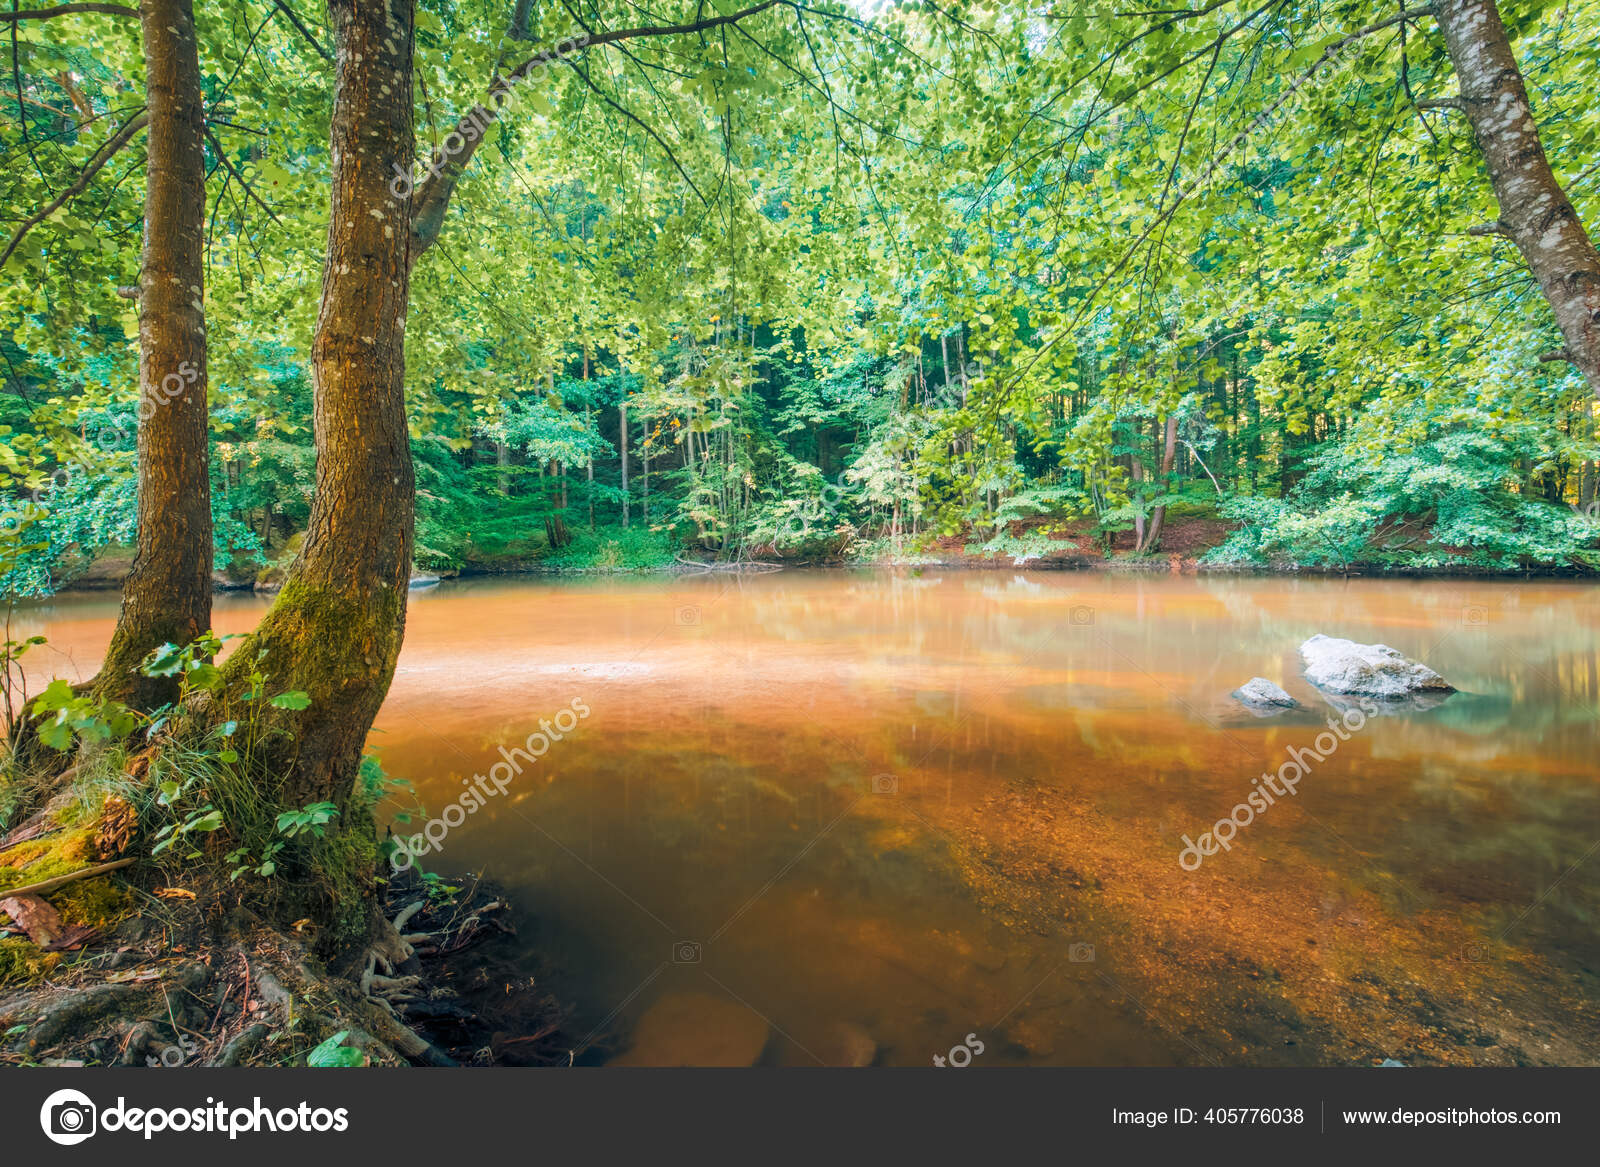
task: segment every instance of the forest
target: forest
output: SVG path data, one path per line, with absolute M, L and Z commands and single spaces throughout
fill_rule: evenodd
M 390 872 L 408 821 L 454 795 L 398 763 L 373 725 L 404 679 L 406 630 L 445 589 L 533 575 L 555 590 L 778 572 L 1065 568 L 1160 587 L 1159 575 L 1478 588 L 1448 612 L 1484 611 L 1483 579 L 1582 587 L 1600 568 L 1600 105 L 1600 7 L 1590 0 L 1196 0 L 1191 5 L 963 0 L 136 0 L 52 5 L 12 0 L 0 22 L 0 583 L 6 602 L 0 898 L 13 923 L 0 965 L 1 1060 L 83 1063 L 191 1052 L 127 981 L 88 1011 L 81 980 L 138 903 L 175 914 L 168 933 L 216 960 L 162 964 L 157 983 L 204 996 L 238 974 L 260 999 L 306 1002 L 294 1033 L 259 1012 L 207 1015 L 205 1064 L 453 1064 L 476 1043 L 511 1065 L 582 1058 L 541 990 L 471 1038 L 425 1036 L 415 953 L 465 949 L 502 901 L 454 868 Z M 97 593 L 120 598 L 86 673 L 67 676 L 34 625 Z M 1583 632 L 1554 684 L 1592 715 L 1594 659 Z M 527 659 L 597 672 L 557 631 Z M 716 624 L 712 598 L 667 607 L 677 633 Z M 782 811 L 793 789 L 775 770 L 749 787 Z M 1108 628 L 1110 593 L 1060 621 Z M 577 689 L 535 689 L 522 706 L 565 710 Z M 1336 1061 L 1368 1049 L 1344 1033 L 1307 1055 Z M 474 727 L 462 775 L 481 763 L 493 730 Z M 1548 1058 L 1591 1060 L 1600 1048 L 1592 1033 Z M 1472 1059 L 1419 1038 L 1422 1060 Z

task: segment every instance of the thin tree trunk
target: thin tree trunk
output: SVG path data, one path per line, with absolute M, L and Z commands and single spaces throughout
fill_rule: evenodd
M 1164 446 L 1161 464 L 1161 477 L 1158 490 L 1166 491 L 1174 467 L 1176 452 L 1177 420 L 1176 414 L 1171 414 L 1166 420 L 1164 432 Z M 1166 507 L 1163 503 L 1154 508 L 1149 531 L 1142 550 L 1149 551 L 1157 547 L 1164 522 Z
M 621 480 L 623 519 L 623 526 L 626 530 L 630 524 L 628 445 L 629 440 L 626 401 L 622 399 L 619 403 L 619 445 L 621 460 Z
M 139 663 L 162 643 L 187 644 L 210 628 L 214 546 L 208 463 L 206 337 L 203 302 L 205 182 L 203 138 L 203 108 L 192 0 L 143 0 L 141 18 L 149 110 L 147 189 L 140 281 L 140 381 L 136 555 L 124 588 L 118 622 L 95 686 L 97 693 L 148 710 L 177 697 L 177 679 L 143 677 Z
M 591 420 L 591 404 L 590 395 L 587 385 L 591 376 L 590 348 L 586 339 L 583 349 L 584 354 L 583 377 L 586 386 L 584 411 L 585 417 L 585 432 L 588 432 Z M 595 516 L 593 482 L 593 457 L 591 453 L 586 465 L 586 478 L 588 486 L 588 522 L 591 530 L 595 530 Z M 526 17 L 525 6 L 519 5 L 518 11 L 520 19 L 525 23 Z
M 1549 165 L 1533 116 L 1525 84 L 1494 0 L 1440 0 L 1435 12 L 1460 83 L 1460 102 L 1479 144 L 1500 209 L 1499 220 L 1473 230 L 1478 234 L 1505 235 L 1515 244 L 1548 301 L 1565 342 L 1563 357 L 1577 367 L 1594 393 L 1600 397 L 1600 256 Z
M 404 402 L 404 326 L 411 268 L 406 200 L 389 190 L 390 175 L 411 170 L 414 0 L 329 0 L 338 62 L 331 127 L 331 212 L 321 300 L 312 350 L 316 463 L 315 490 L 304 544 L 272 609 L 224 670 L 230 704 L 263 650 L 259 667 L 269 675 L 268 693 L 299 689 L 310 696 L 310 707 L 298 712 L 274 711 L 293 738 L 273 740 L 273 794 L 290 806 L 328 798 L 342 805 L 350 793 L 367 733 L 391 682 L 402 639 L 413 547 L 415 489 Z
M 586 478 L 588 489 L 588 524 L 591 530 L 595 530 L 595 515 L 593 483 L 594 479 L 594 461 L 592 453 L 586 464 Z M 591 407 L 586 399 L 585 408 L 585 432 L 588 433 L 591 425 Z

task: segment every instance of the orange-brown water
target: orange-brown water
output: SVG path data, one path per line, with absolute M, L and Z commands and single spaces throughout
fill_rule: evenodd
M 576 698 L 590 713 L 447 836 L 425 864 L 441 871 L 481 870 L 514 894 L 532 971 L 574 1011 L 583 1062 L 624 1054 L 652 1005 L 680 993 L 711 994 L 771 1027 L 764 1062 L 835 1061 L 840 1023 L 872 1039 L 878 1064 L 927 1065 L 972 1034 L 984 1045 L 972 1064 L 1494 1063 L 1600 1061 L 1600 764 L 1600 610 L 1591 584 L 1458 581 L 1330 581 L 977 572 L 898 574 L 787 571 L 775 574 L 588 581 L 462 581 L 415 593 L 398 674 L 371 741 L 391 775 L 411 779 L 433 813 Z M 1388 644 L 1433 666 L 1463 691 L 1437 709 L 1372 718 L 1195 872 L 1179 866 L 1179 850 L 1247 798 L 1253 778 L 1313 744 L 1333 710 L 1300 679 L 1297 644 L 1314 632 Z M 54 671 L 76 678 L 91 673 L 111 632 L 114 600 L 67 596 L 14 617 L 12 635 L 47 634 Z M 1260 721 L 1232 706 L 1227 693 L 1255 674 L 1284 684 L 1310 711 Z M 263 602 L 219 599 L 218 631 L 248 631 Z M 631 1060 L 692 1060 L 693 1051 L 639 1047 Z

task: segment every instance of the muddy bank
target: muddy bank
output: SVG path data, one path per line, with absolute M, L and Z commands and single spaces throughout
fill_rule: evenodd
M 772 570 L 780 568 L 1103 572 L 1161 574 L 1209 574 L 1245 577 L 1295 576 L 1336 578 L 1493 579 L 1600 579 L 1600 570 L 1576 566 L 1533 566 L 1501 571 L 1471 565 L 1412 567 L 1358 560 L 1345 567 L 1305 564 L 1282 558 L 1264 563 L 1209 562 L 1205 556 L 1223 544 L 1234 528 L 1230 522 L 1206 517 L 1169 518 L 1157 551 L 1135 555 L 1132 532 L 1115 532 L 1108 538 L 1087 521 L 1066 524 L 1049 536 L 1050 549 L 1021 559 L 1002 552 L 987 553 L 974 549 L 982 543 L 969 532 L 930 539 L 907 539 L 903 553 L 885 556 L 788 556 L 770 548 L 747 565 L 750 570 Z M 413 587 L 449 579 L 518 576 L 582 577 L 597 576 L 671 576 L 707 570 L 731 570 L 735 565 L 715 561 L 709 556 L 680 556 L 676 562 L 650 567 L 552 565 L 535 557 L 518 556 L 477 561 L 426 573 L 413 581 Z M 58 587 L 59 593 L 111 591 L 120 588 L 131 564 L 131 551 L 113 549 L 100 553 L 84 572 Z M 217 592 L 249 591 L 270 595 L 280 588 L 289 556 L 260 572 L 231 568 L 213 575 Z M 1036 532 L 1040 522 L 1013 523 L 1008 534 L 1018 538 Z

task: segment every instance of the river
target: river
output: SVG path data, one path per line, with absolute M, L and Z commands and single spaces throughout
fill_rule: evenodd
M 425 865 L 443 872 L 480 871 L 512 893 L 529 973 L 572 1009 L 580 1064 L 733 1060 L 802 1065 L 869 1059 L 880 1065 L 1203 1065 L 1583 1063 L 1600 1062 L 1600 675 L 1600 609 L 1593 584 L 1486 580 L 1376 581 L 931 570 L 899 573 L 798 571 L 643 578 L 464 580 L 414 592 L 399 671 L 369 744 L 435 815 L 467 787 L 496 791 L 443 835 Z M 1314 632 L 1388 644 L 1433 666 L 1461 691 L 1434 709 L 1383 711 L 1333 739 L 1325 722 L 1336 711 L 1301 678 L 1296 646 Z M 76 679 L 91 674 L 113 628 L 115 597 L 69 594 L 13 614 L 11 636 L 47 635 L 37 666 Z M 1291 756 L 1306 762 L 1303 777 L 1208 857 L 1181 854 Z M 1274 718 L 1249 716 L 1227 694 L 1255 674 L 1280 683 L 1309 708 Z M 246 632 L 266 607 L 256 596 L 218 597 L 217 631 Z

